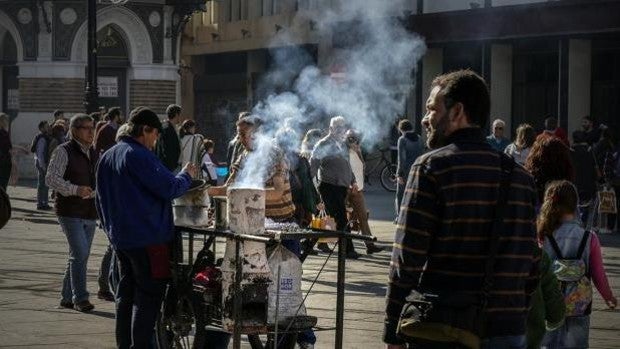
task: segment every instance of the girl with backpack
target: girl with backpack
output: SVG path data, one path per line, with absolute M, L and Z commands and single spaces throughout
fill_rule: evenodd
M 538 237 L 545 251 L 552 260 L 552 269 L 560 283 L 566 306 L 566 317 L 564 325 L 546 334 L 543 343 L 543 348 L 588 348 L 590 317 L 592 302 L 592 283 L 596 287 L 610 309 L 614 309 L 618 304 L 609 285 L 602 260 L 600 243 L 595 233 L 584 230 L 575 214 L 577 210 L 578 200 L 577 190 L 571 182 L 564 180 L 550 182 L 545 190 L 544 199 L 537 222 Z

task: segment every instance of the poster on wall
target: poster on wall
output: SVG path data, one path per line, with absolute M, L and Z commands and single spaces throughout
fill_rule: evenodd
M 98 78 L 98 88 L 100 97 L 109 97 L 113 98 L 118 97 L 118 78 L 115 76 L 102 76 Z

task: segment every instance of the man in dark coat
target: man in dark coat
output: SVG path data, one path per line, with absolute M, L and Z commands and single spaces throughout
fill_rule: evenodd
M 163 128 L 156 145 L 155 152 L 157 156 L 162 162 L 166 168 L 172 172 L 176 172 L 179 167 L 179 160 L 181 149 L 179 136 L 177 132 L 177 128 L 183 121 L 181 114 L 182 110 L 180 106 L 176 105 L 169 105 L 166 110 L 168 120 L 163 123 Z
M 118 129 L 122 122 L 121 108 L 117 107 L 113 107 L 108 110 L 106 117 L 107 121 L 96 131 L 94 143 L 96 152 L 100 155 L 111 147 L 116 144 L 116 134 Z

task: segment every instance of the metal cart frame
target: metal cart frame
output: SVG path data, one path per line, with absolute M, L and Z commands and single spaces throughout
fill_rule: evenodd
M 200 228 L 175 226 L 175 240 L 183 238 L 183 233 L 188 233 L 188 265 L 193 265 L 194 242 L 197 235 L 204 237 L 209 236 L 209 243 L 214 243 L 216 236 L 234 240 L 236 245 L 235 262 L 236 269 L 235 280 L 233 286 L 235 291 L 233 313 L 233 320 L 240 318 L 242 299 L 239 290 L 242 279 L 242 266 L 240 252 L 241 242 L 246 241 L 254 241 L 266 243 L 274 242 L 278 243 L 286 239 L 307 239 L 338 238 L 336 317 L 335 331 L 336 335 L 334 348 L 343 349 L 344 309 L 346 262 L 346 238 L 364 241 L 376 241 L 376 238 L 342 231 L 333 231 L 310 228 L 304 228 L 302 232 L 282 232 L 275 230 L 266 230 L 265 235 L 256 235 L 238 234 L 228 230 L 220 230 L 213 228 Z M 241 349 L 241 337 L 240 322 L 236 320 L 233 335 L 233 349 Z M 175 248 L 173 252 L 173 269 L 180 263 L 183 263 L 183 251 L 181 242 L 181 248 Z

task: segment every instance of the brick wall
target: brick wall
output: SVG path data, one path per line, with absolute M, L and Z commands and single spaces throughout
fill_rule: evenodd
M 150 108 L 158 114 L 165 114 L 166 107 L 171 104 L 174 104 L 176 99 L 176 81 L 154 80 L 132 80 L 130 83 L 130 109 L 140 106 L 146 106 Z
M 21 78 L 19 81 L 20 105 L 20 112 L 51 112 L 56 109 L 61 109 L 70 115 L 70 114 L 84 111 L 83 101 L 84 95 L 84 79 L 42 78 Z

